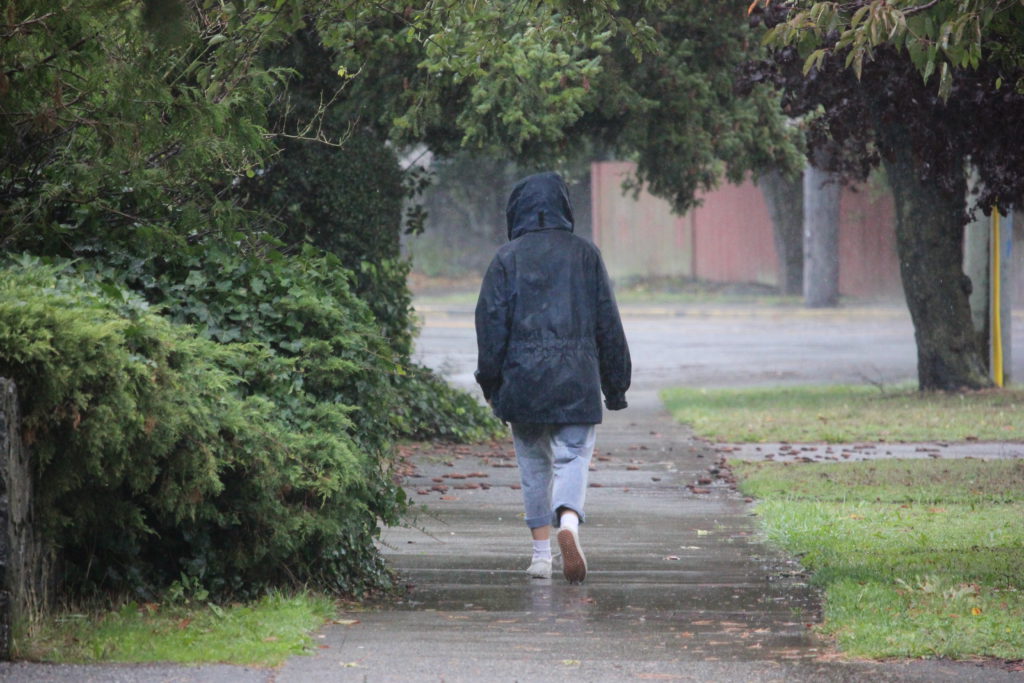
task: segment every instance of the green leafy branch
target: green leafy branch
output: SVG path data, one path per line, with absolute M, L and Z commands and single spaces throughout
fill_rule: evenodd
M 865 60 L 872 59 L 874 50 L 883 45 L 905 51 L 925 82 L 938 73 L 937 89 L 941 99 L 947 99 L 953 88 L 953 69 L 977 69 L 983 58 L 996 58 L 1010 66 L 1019 67 L 1024 59 L 1024 42 L 1018 29 L 1024 17 L 1024 7 L 1014 0 L 931 0 L 923 3 L 904 0 L 872 0 L 847 3 L 833 2 L 808 2 L 799 0 L 786 6 L 787 15 L 782 22 L 769 29 L 764 38 L 766 44 L 777 47 L 795 46 L 804 58 L 804 74 L 819 67 L 830 54 L 845 54 L 845 63 L 860 78 Z M 770 0 L 764 0 L 765 9 L 770 7 Z M 995 86 L 1002 87 L 1001 79 Z

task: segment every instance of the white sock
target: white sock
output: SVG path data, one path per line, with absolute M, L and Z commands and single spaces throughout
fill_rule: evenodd
M 550 543 L 550 539 L 545 540 L 533 540 L 533 560 L 542 559 L 551 559 L 552 556 Z
M 561 529 L 566 529 L 574 531 L 578 533 L 579 523 L 579 517 L 574 511 L 566 510 L 560 515 L 560 525 Z

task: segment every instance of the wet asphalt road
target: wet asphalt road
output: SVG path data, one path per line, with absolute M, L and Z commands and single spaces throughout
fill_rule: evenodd
M 777 307 L 684 305 L 668 306 L 622 305 L 623 320 L 634 363 L 634 388 L 645 391 L 673 386 L 705 387 L 850 382 L 895 382 L 916 378 L 916 355 L 912 325 L 904 307 L 883 306 L 809 310 L 797 307 Z M 472 390 L 476 353 L 471 306 L 423 302 L 416 308 L 424 324 L 416 354 L 424 364 L 441 370 L 453 383 Z M 1024 341 L 1024 311 L 1018 311 L 1015 321 L 1015 351 Z M 1014 375 L 1024 378 L 1024 350 L 1014 354 Z

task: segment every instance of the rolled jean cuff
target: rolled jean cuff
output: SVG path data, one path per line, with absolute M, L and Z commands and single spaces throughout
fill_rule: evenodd
M 526 524 L 530 529 L 534 529 L 546 526 L 552 524 L 550 515 L 543 515 L 545 516 L 531 517 L 526 518 Z

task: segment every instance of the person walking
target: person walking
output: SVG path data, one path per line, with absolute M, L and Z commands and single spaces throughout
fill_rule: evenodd
M 474 376 L 497 417 L 510 424 L 521 478 L 526 522 L 533 539 L 533 557 L 527 573 L 534 578 L 550 578 L 552 569 L 550 534 L 554 525 L 562 557 L 564 577 L 572 584 L 584 581 L 588 567 L 579 539 L 579 525 L 585 521 L 584 505 L 590 463 L 595 443 L 595 426 L 602 421 L 601 393 L 609 411 L 627 408 L 625 394 L 630 385 L 631 360 L 618 309 L 599 250 L 591 243 L 573 234 L 574 220 L 567 189 L 559 174 L 547 172 L 524 177 L 512 190 L 506 211 L 509 242 L 498 249 L 484 276 L 475 312 L 479 364 Z

